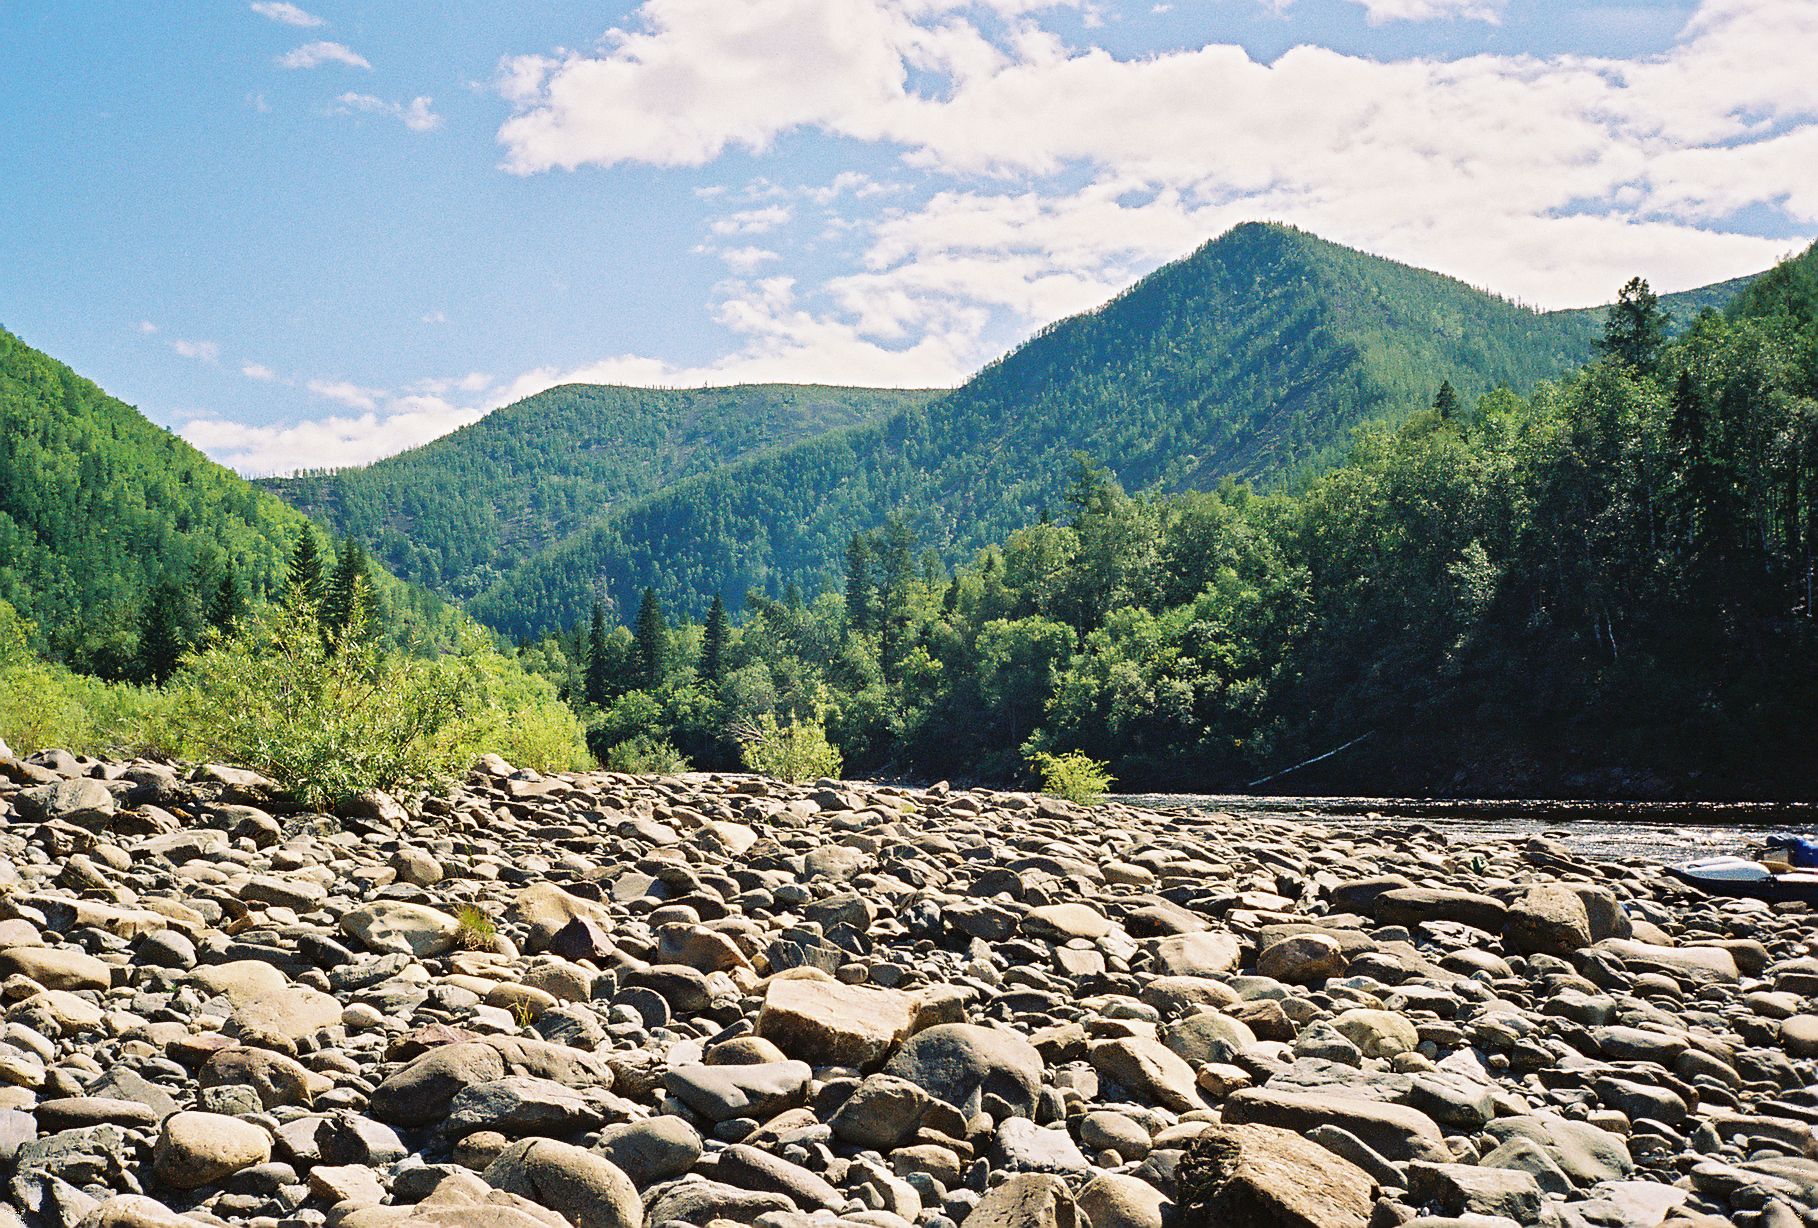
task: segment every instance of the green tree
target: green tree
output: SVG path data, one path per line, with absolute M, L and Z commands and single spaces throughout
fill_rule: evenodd
M 1458 397 L 1449 379 L 1441 382 L 1432 406 L 1442 421 L 1451 423 L 1458 417 L 1460 406 Z
M 608 702 L 610 694 L 610 673 L 605 610 L 602 602 L 596 599 L 593 604 L 585 654 L 585 672 L 583 695 L 585 703 L 592 707 L 603 708 Z
M 709 683 L 717 685 L 724 679 L 730 623 L 726 608 L 720 596 L 715 593 L 704 625 L 699 670 L 700 677 Z
M 149 594 L 141 615 L 139 651 L 140 673 L 150 682 L 161 684 L 175 672 L 188 645 L 188 638 L 185 632 L 187 596 L 175 583 L 167 579 L 158 583 Z
M 870 544 L 864 534 L 855 531 L 848 542 L 845 557 L 845 592 L 847 619 L 850 627 L 857 632 L 870 628 L 873 616 L 873 594 L 872 555 Z
M 230 560 L 225 566 L 210 601 L 207 616 L 208 626 L 223 634 L 230 634 L 247 612 L 247 598 L 241 587 L 236 569 Z
M 667 665 L 669 652 L 669 629 L 662 607 L 654 589 L 646 587 L 643 592 L 636 618 L 634 632 L 636 644 L 633 664 L 637 682 L 640 687 L 653 689 L 661 685 Z
M 320 542 L 314 528 L 305 526 L 301 531 L 291 556 L 287 572 L 285 600 L 318 611 L 325 595 L 326 580 Z
M 901 660 L 906 651 L 909 623 L 909 587 L 913 576 L 914 534 L 902 516 L 894 514 L 887 519 L 881 535 L 876 620 L 880 637 L 879 656 L 885 679 L 893 682 L 899 677 Z
M 1635 369 L 1651 370 L 1667 338 L 1670 318 L 1644 278 L 1634 277 L 1624 285 L 1615 304 L 1607 310 L 1603 336 L 1599 342 L 1600 351 Z
M 368 556 L 358 542 L 344 542 L 327 586 L 320 612 L 325 628 L 336 635 L 344 637 L 356 632 L 364 637 L 377 631 L 377 606 Z

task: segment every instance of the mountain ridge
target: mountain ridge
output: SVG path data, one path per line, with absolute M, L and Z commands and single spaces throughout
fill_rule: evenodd
M 1236 227 L 1093 309 L 1050 325 L 955 389 L 885 420 L 833 432 L 702 475 L 620 507 L 514 567 L 469 604 L 481 620 L 519 636 L 573 623 L 600 592 L 623 608 L 639 588 L 653 586 L 674 604 L 697 611 L 715 591 L 736 598 L 750 586 L 775 594 L 792 582 L 807 586 L 831 580 L 849 532 L 877 528 L 887 510 L 906 509 L 921 539 L 951 561 L 1039 515 L 1059 500 L 1072 449 L 1091 451 L 1131 489 L 1203 489 L 1228 476 L 1269 485 L 1337 459 L 1362 421 L 1396 421 L 1426 404 L 1445 378 L 1470 399 L 1504 382 L 1522 391 L 1587 359 L 1602 325 L 1596 311 L 1538 312 L 1460 282 L 1269 223 Z

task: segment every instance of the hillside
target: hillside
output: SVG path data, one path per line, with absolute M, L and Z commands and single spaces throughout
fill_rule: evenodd
M 875 420 L 929 399 L 931 392 L 790 385 L 756 385 L 688 391 L 566 384 L 518 401 L 450 435 L 363 468 L 311 473 L 259 482 L 336 532 L 363 542 L 395 573 L 453 597 L 466 598 L 495 582 L 507 567 L 583 527 L 617 505 L 732 461 L 829 431 Z
M 167 582 L 201 605 L 229 567 L 249 595 L 269 591 L 279 580 L 305 518 L 281 500 L 256 488 L 70 369 L 0 328 L 0 597 L 39 625 L 40 647 L 87 671 L 118 677 L 134 647 L 140 608 L 154 587 Z M 377 580 L 388 609 L 417 635 L 444 629 L 457 614 L 434 597 L 382 575 Z
M 624 610 L 638 589 L 652 584 L 676 607 L 698 610 L 715 591 L 735 600 L 750 586 L 776 593 L 793 580 L 811 587 L 831 577 L 851 533 L 876 528 L 893 509 L 908 515 L 920 541 L 952 560 L 1039 517 L 1059 502 L 1076 449 L 1100 458 L 1128 489 L 1208 489 L 1229 475 L 1271 485 L 1336 460 L 1362 421 L 1398 421 L 1428 402 L 1443 378 L 1468 400 L 1502 383 L 1522 391 L 1587 359 L 1602 319 L 1594 312 L 1537 313 L 1442 276 L 1341 247 L 1288 228 L 1250 223 L 1236 228 L 1098 309 L 1058 323 L 949 394 L 869 424 L 822 434 L 792 447 L 705 473 L 623 506 L 513 568 L 469 604 L 481 621 L 519 635 L 574 623 L 601 589 Z

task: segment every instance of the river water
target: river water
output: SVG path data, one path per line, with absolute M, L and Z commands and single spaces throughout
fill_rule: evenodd
M 1468 844 L 1486 839 L 1543 835 L 1559 841 L 1584 859 L 1632 858 L 1661 865 L 1725 853 L 1750 855 L 1769 832 L 1818 833 L 1818 806 L 1807 804 L 1727 803 L 1622 803 L 1551 801 L 1440 801 L 1380 798 L 1227 796 L 1182 794 L 1118 795 L 1115 800 L 1149 809 L 1257 814 L 1314 821 L 1340 829 L 1363 829 L 1416 822 L 1439 832 L 1451 843 Z

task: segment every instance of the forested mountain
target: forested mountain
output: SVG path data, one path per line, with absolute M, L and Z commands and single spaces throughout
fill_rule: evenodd
M 1094 311 L 1060 322 L 951 393 L 864 425 L 823 433 L 791 447 L 702 473 L 620 507 L 515 567 L 468 604 L 482 621 L 520 636 L 577 622 L 600 593 L 622 610 L 642 587 L 654 587 L 672 607 L 699 612 L 716 592 L 736 602 L 749 588 L 780 595 L 790 583 L 817 589 L 834 577 L 851 534 L 876 529 L 891 511 L 902 511 L 919 540 L 950 561 L 1035 520 L 1059 503 L 1076 449 L 1101 459 L 1128 489 L 1210 489 L 1229 476 L 1270 486 L 1314 471 L 1340 456 L 1360 422 L 1397 422 L 1431 401 L 1442 380 L 1467 402 L 1501 384 L 1522 391 L 1587 359 L 1601 322 L 1595 312 L 1538 313 L 1441 276 L 1331 244 L 1290 228 L 1252 223 L 1236 228 Z
M 1501 389 L 1363 428 L 1343 463 L 1292 489 L 1260 494 L 1235 482 L 1207 492 L 1129 494 L 1086 457 L 1068 464 L 1054 516 L 987 546 L 955 570 L 917 566 L 918 541 L 901 521 L 853 543 L 844 580 L 810 600 L 754 598 L 743 618 L 677 626 L 647 593 L 631 626 L 549 641 L 550 658 L 567 660 L 596 749 L 633 764 L 673 747 L 705 767 L 734 761 L 726 730 L 749 729 L 760 716 L 827 732 L 851 771 L 1018 778 L 1029 754 L 1079 752 L 1107 762 L 1124 787 L 1527 796 L 1814 797 L 1818 727 L 1818 247 L 1756 279 L 1722 311 L 1700 311 L 1674 338 L 1661 304 L 1637 278 L 1598 322 L 1593 361 L 1522 396 Z
M 156 593 L 166 605 L 158 614 L 177 637 L 193 638 L 226 586 L 248 601 L 275 588 L 307 520 L 297 511 L 218 464 L 63 365 L 0 328 L 0 598 L 37 624 L 39 648 L 87 673 L 113 678 L 131 676 L 149 604 Z M 373 578 L 400 633 L 432 638 L 445 632 L 459 615 L 431 595 L 379 574 Z
M 527 397 L 441 439 L 362 468 L 312 472 L 260 482 L 338 533 L 362 542 L 395 573 L 461 599 L 492 585 L 513 564 L 603 516 L 611 507 L 726 463 L 824 432 L 871 421 L 927 400 L 929 392 L 798 385 L 753 385 L 688 391 L 567 384 Z

